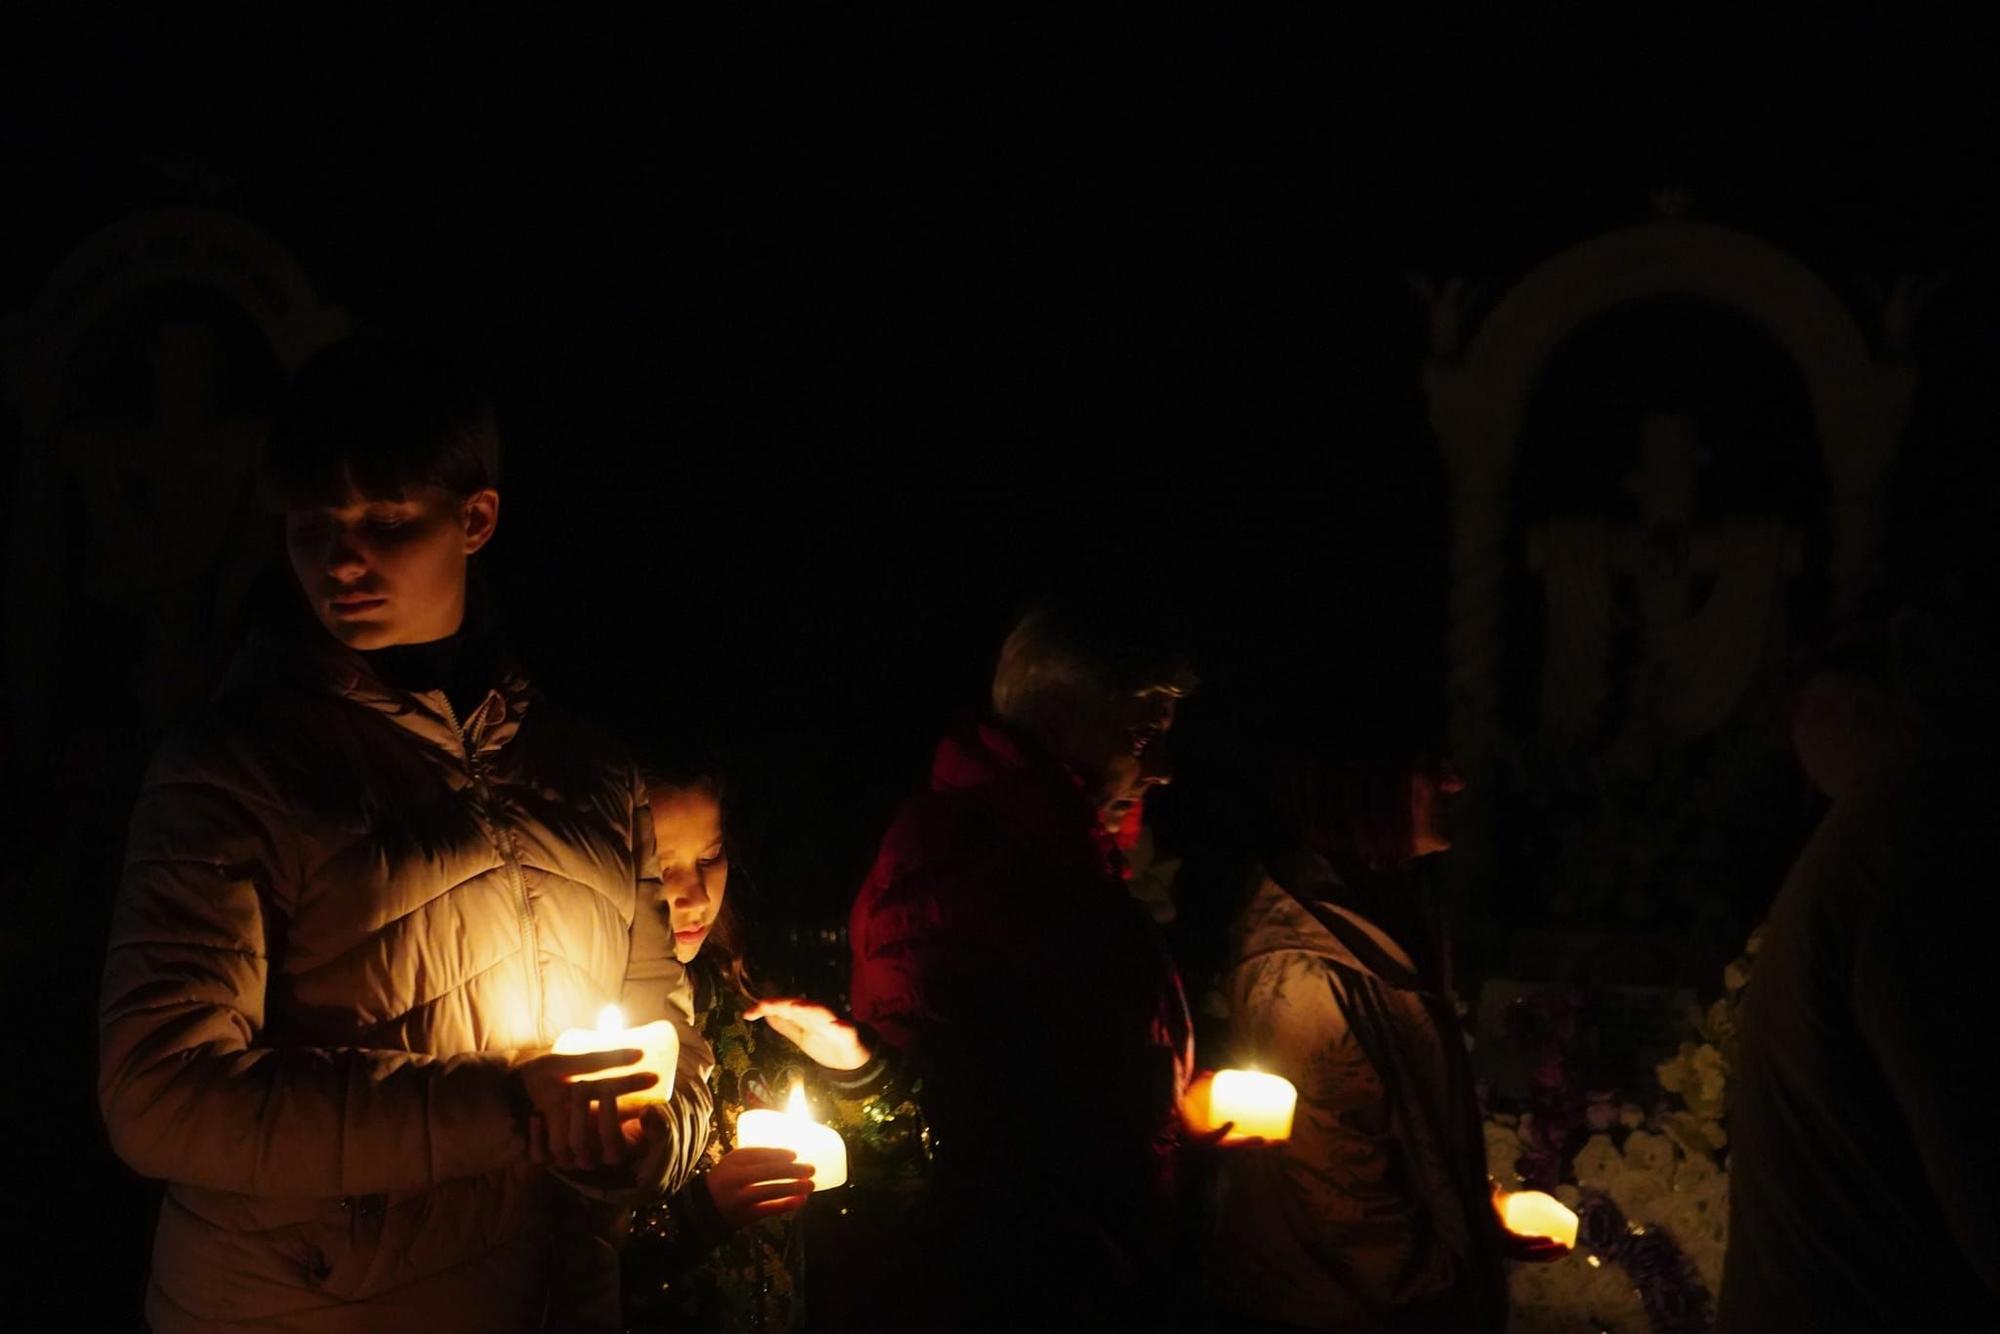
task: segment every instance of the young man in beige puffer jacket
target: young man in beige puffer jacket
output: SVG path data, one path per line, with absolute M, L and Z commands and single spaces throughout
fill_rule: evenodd
M 386 340 L 351 339 L 304 368 L 273 431 L 266 476 L 285 515 L 290 562 L 311 619 L 254 637 L 210 707 L 157 756 L 134 813 L 103 980 L 99 1093 L 114 1148 L 138 1171 L 167 1180 L 146 1312 L 156 1330 L 330 1331 L 616 1329 L 616 1262 L 605 1231 L 614 1211 L 651 1190 L 676 1188 L 697 1163 L 709 1129 L 708 1050 L 691 1025 L 689 991 L 663 918 L 645 792 L 618 750 L 552 710 L 467 618 L 468 561 L 494 534 L 499 508 L 491 414 L 432 358 Z M 655 1083 L 650 1075 L 572 1082 L 634 1055 L 550 1056 L 560 1030 L 591 1025 L 606 1002 L 621 1003 L 628 1025 L 669 1018 L 680 1036 L 680 1065 L 665 1101 L 621 1116 L 615 1095 Z

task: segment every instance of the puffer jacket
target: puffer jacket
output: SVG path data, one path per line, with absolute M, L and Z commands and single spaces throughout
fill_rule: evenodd
M 460 721 L 442 692 L 404 693 L 376 680 L 363 658 L 314 633 L 252 641 L 208 712 L 157 756 L 134 813 L 108 950 L 100 1009 L 100 1103 L 115 1150 L 137 1171 L 170 1182 L 158 1227 L 146 1313 L 156 1330 L 513 1330 L 615 1327 L 616 1259 L 598 1231 L 611 1207 L 526 1161 L 523 1114 L 508 1073 L 517 1051 L 544 1047 L 615 999 L 633 1025 L 666 1016 L 678 1026 L 682 1059 L 667 1115 L 671 1133 L 650 1185 L 675 1189 L 696 1164 L 709 1132 L 708 1050 L 691 1024 L 691 998 L 661 914 L 650 824 L 635 770 L 611 748 L 539 701 L 515 672 Z

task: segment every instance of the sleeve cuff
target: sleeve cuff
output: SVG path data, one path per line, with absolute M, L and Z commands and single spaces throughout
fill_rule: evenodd
M 706 1185 L 706 1173 L 693 1177 L 674 1197 L 674 1211 L 680 1215 L 691 1250 L 699 1254 L 705 1254 L 720 1246 L 731 1231 L 720 1213 Z
M 857 1070 L 843 1072 L 828 1070 L 821 1070 L 822 1081 L 841 1096 L 850 1099 L 864 1098 L 879 1092 L 889 1073 L 891 1064 L 887 1053 L 878 1049 L 878 1054 Z

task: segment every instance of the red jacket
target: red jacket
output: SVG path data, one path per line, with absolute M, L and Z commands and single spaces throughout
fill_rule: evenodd
M 1172 1169 L 1180 1100 L 1192 1065 L 1191 1027 L 1179 980 L 1156 928 L 1125 888 L 1125 864 L 1078 780 L 1020 733 L 990 723 L 939 744 L 929 790 L 903 805 L 851 912 L 854 1016 L 907 1055 L 922 1079 L 936 1162 L 933 1203 L 941 1236 L 1021 1227 L 1027 1215 L 1038 1246 L 1075 1256 L 1094 1252 L 1099 1271 L 1137 1277 L 1153 1267 L 1171 1228 Z

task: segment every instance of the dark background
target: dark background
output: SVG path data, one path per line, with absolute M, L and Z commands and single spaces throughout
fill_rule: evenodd
M 1565 244 L 1653 215 L 1655 189 L 1685 187 L 1695 216 L 1746 230 L 1791 251 L 1865 311 L 1897 273 L 1951 274 L 1918 331 L 1920 389 L 1895 491 L 1890 554 L 1899 579 L 1977 541 L 1966 479 L 1985 481 L 1994 359 L 1992 157 L 1963 117 L 1856 115 L 1849 100 L 1750 96 L 1761 115 L 1725 113 L 1710 76 L 1636 73 L 1585 90 L 1523 77 L 1472 88 L 1414 52 L 1364 86 L 1332 72 L 1286 80 L 1300 105 L 1265 105 L 1257 72 L 1177 62 L 1092 63 L 1052 81 L 1019 65 L 989 88 L 934 67 L 909 88 L 789 36 L 782 71 L 752 42 L 725 43 L 731 71 L 691 90 L 701 43 L 575 66 L 526 23 L 481 43 L 451 32 L 433 60 L 331 59 L 308 80 L 301 45 L 247 58 L 256 86 L 238 89 L 176 64 L 175 30 L 69 38 L 10 117 L 0 310 L 23 310 L 63 256 L 97 228 L 140 208 L 187 201 L 242 215 L 275 235 L 358 320 L 429 334 L 460 349 L 494 384 L 506 442 L 503 530 L 484 560 L 521 650 L 549 692 L 653 753 L 718 750 L 738 776 L 744 865 L 782 922 L 836 926 L 896 800 L 920 780 L 937 731 L 978 706 L 997 641 L 1022 603 L 1043 589 L 1155 599 L 1192 646 L 1206 687 L 1183 716 L 1183 780 L 1157 809 L 1163 838 L 1191 848 L 1204 838 L 1204 777 L 1226 772 L 1237 741 L 1304 688 L 1437 712 L 1442 682 L 1448 537 L 1441 468 L 1418 384 L 1428 333 L 1409 275 L 1464 275 L 1499 290 Z M 44 1222 L 18 1193 L 3 1211 L 41 1237 L 8 1266 L 57 1248 L 101 1258 L 101 1280 L 75 1290 L 75 1327 L 114 1328 L 137 1304 L 151 1197 L 108 1157 L 90 1106 L 92 1000 L 122 821 L 149 738 L 128 727 L 99 768 L 55 782 L 47 755 L 8 754 L 8 1012 L 27 1030 L 11 1144 L 55 1206 Z M 113 654 L 119 627 L 75 622 L 60 631 Z M 1780 467 L 1748 486 L 1810 486 Z

